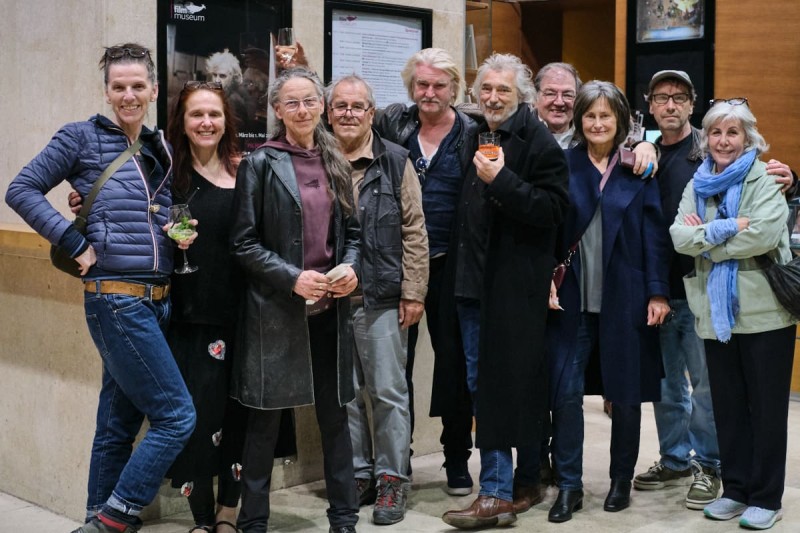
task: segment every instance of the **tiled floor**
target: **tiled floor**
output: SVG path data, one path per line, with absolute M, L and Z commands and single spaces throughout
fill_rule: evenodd
M 670 533 L 742 531 L 735 520 L 727 522 L 714 522 L 704 518 L 701 512 L 686 510 L 683 500 L 687 489 L 675 487 L 660 491 L 642 492 L 634 491 L 631 509 L 618 513 L 606 513 L 601 508 L 608 486 L 607 474 L 610 420 L 603 414 L 599 398 L 586 398 L 586 441 L 584 461 L 585 507 L 565 524 L 550 524 L 545 517 L 557 490 L 549 488 L 546 501 L 521 516 L 509 531 L 551 533 L 588 532 L 597 533 Z M 414 480 L 406 520 L 393 526 L 376 526 L 370 523 L 371 509 L 362 507 L 358 528 L 360 532 L 404 533 L 409 532 L 445 532 L 455 531 L 441 521 L 440 516 L 449 509 L 470 505 L 474 496 L 452 497 L 441 491 L 445 473 L 439 469 L 443 460 L 440 453 L 414 459 Z M 274 492 L 271 498 L 273 513 L 269 531 L 282 532 L 327 532 L 323 484 L 318 482 Z M 1 533 L 68 533 L 79 525 L 73 521 L 7 495 L 0 493 Z M 776 532 L 800 532 L 800 403 L 792 402 L 789 423 L 789 449 L 786 488 L 783 502 L 785 518 L 772 529 Z M 658 446 L 651 405 L 643 406 L 642 443 L 637 473 L 643 471 L 657 459 Z M 144 525 L 143 533 L 186 533 L 191 527 L 191 516 L 187 513 Z M 477 479 L 479 464 L 477 454 L 473 454 L 470 464 L 472 475 Z

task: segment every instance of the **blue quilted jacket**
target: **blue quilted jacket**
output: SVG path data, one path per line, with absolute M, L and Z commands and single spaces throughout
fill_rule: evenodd
M 134 158 L 129 159 L 104 185 L 91 208 L 85 239 L 94 247 L 98 262 L 89 272 L 85 279 L 100 277 L 149 277 L 170 274 L 172 267 L 172 244 L 161 227 L 167 222 L 171 201 L 170 188 L 172 160 L 168 146 L 161 133 L 143 128 L 141 135 L 144 142 L 140 157 L 149 163 L 143 166 Z M 106 167 L 130 145 L 122 129 L 105 117 L 97 115 L 87 121 L 67 124 L 59 130 L 44 149 L 14 178 L 6 194 L 6 202 L 37 232 L 53 244 L 58 244 L 72 224 L 46 200 L 45 194 L 65 180 L 85 199 L 94 183 Z

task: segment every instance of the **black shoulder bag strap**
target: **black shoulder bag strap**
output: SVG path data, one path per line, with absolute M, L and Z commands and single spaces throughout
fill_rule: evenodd
M 129 159 L 141 148 L 142 144 L 141 138 L 137 138 L 137 140 L 133 143 L 123 152 L 107 167 L 96 181 L 88 196 L 84 199 L 82 207 L 73 223 L 80 232 L 84 233 L 87 223 L 88 216 L 93 203 L 100 190 L 111 176 Z

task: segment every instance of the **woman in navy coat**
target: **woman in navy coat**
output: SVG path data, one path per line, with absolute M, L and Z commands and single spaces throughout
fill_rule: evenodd
M 582 87 L 575 101 L 576 137 L 582 142 L 567 153 L 570 170 L 570 208 L 563 226 L 559 261 L 567 257 L 569 247 L 581 240 L 560 289 L 552 287 L 547 337 L 553 431 L 552 452 L 554 465 L 559 475 L 559 495 L 549 514 L 549 521 L 564 522 L 583 506 L 582 475 L 584 374 L 592 354 L 599 356 L 600 379 L 606 399 L 612 402 L 611 487 L 603 508 L 611 513 L 629 507 L 631 482 L 639 448 L 641 402 L 660 400 L 661 357 L 656 326 L 662 323 L 668 315 L 668 235 L 664 230 L 658 186 L 653 179 L 642 179 L 618 164 L 618 147 L 627 136 L 631 112 L 622 91 L 609 82 L 591 81 Z M 605 182 L 602 177 L 610 166 L 610 172 Z

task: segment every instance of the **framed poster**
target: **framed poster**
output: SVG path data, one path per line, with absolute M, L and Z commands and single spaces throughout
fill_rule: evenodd
M 702 39 L 705 34 L 705 0 L 638 0 L 637 13 L 637 26 L 636 30 L 637 42 L 641 43 L 648 42 L 694 39 Z
M 325 80 L 330 81 L 346 75 L 356 74 L 367 80 L 372 86 L 378 108 L 397 102 L 408 102 L 408 93 L 403 84 L 400 73 L 409 57 L 416 52 L 431 45 L 432 10 L 345 0 L 325 0 Z
M 158 123 L 166 129 L 169 111 L 187 80 L 219 81 L 223 86 L 238 127 L 241 151 L 248 154 L 266 140 L 267 126 L 267 91 L 272 53 L 271 36 L 277 33 L 278 28 L 291 26 L 291 0 L 204 0 L 200 2 L 173 0 L 158 0 L 158 61 L 160 88 L 158 107 Z
M 658 126 L 649 111 L 649 105 L 644 98 L 653 75 L 660 70 L 681 70 L 687 72 L 694 85 L 697 96 L 690 122 L 698 127 L 708 107 L 708 100 L 713 97 L 714 83 L 714 28 L 715 0 L 628 0 L 626 62 L 626 93 L 632 109 L 640 111 L 644 117 L 644 127 L 652 137 Z

